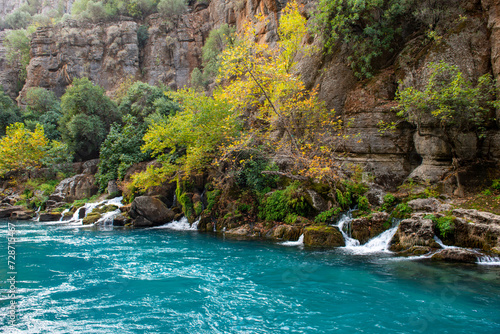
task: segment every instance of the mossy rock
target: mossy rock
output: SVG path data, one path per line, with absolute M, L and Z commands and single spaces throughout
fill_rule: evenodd
M 118 209 L 118 206 L 112 205 L 104 205 L 102 206 L 97 208 L 92 211 L 94 212 L 103 214 L 105 213 L 114 211 Z
M 328 226 L 312 226 L 310 227 L 306 227 L 304 231 L 304 245 L 311 247 L 321 247 L 328 248 L 341 247 L 345 246 L 345 242 L 341 232 L 336 227 Z
M 101 213 L 95 212 L 91 212 L 84 218 L 83 219 L 83 224 L 86 225 L 93 224 L 97 222 L 102 216 Z

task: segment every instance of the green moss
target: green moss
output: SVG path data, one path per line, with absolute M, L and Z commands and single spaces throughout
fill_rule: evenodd
M 98 221 L 101 217 L 102 215 L 99 213 L 95 212 L 91 212 L 83 219 L 83 223 L 84 225 L 93 224 Z
M 322 212 L 315 217 L 315 222 L 318 223 L 324 223 L 332 220 L 332 218 L 336 216 L 342 212 L 342 209 L 339 207 L 332 207 L 331 209 Z
M 203 204 L 200 202 L 196 202 L 193 207 L 194 207 L 194 211 L 197 217 L 198 216 L 199 216 L 203 210 Z

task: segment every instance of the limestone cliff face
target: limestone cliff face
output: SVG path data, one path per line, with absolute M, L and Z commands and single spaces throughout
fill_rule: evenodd
M 18 82 L 18 76 L 19 68 L 8 63 L 6 56 L 6 52 L 3 42 L 5 37 L 6 31 L 0 31 L 0 86 L 3 86 L 4 91 L 13 99 L 17 97 L 19 90 L 19 85 L 22 84 Z
M 370 80 L 358 81 L 347 64 L 345 51 L 341 48 L 327 58 L 320 52 L 311 56 L 298 57 L 297 71 L 309 88 L 318 87 L 320 97 L 346 120 L 352 120 L 352 125 L 348 130 L 352 136 L 345 143 L 344 149 L 349 153 L 341 163 L 360 163 L 374 176 L 377 182 L 390 188 L 409 176 L 438 182 L 451 165 L 451 154 L 446 144 L 434 136 L 438 126 L 431 124 L 418 133 L 409 125 L 403 125 L 394 133 L 379 134 L 377 125 L 379 121 L 391 122 L 397 120 L 393 101 L 398 85 L 414 85 L 422 87 L 429 75 L 425 69 L 429 63 L 443 60 L 458 66 L 468 79 L 476 79 L 483 74 L 492 72 L 498 81 L 500 76 L 500 2 L 493 0 L 464 0 L 463 5 L 467 19 L 447 32 L 440 41 L 430 43 L 420 36 L 410 39 L 389 67 L 384 68 Z M 162 83 L 174 89 L 189 85 L 190 72 L 201 63 L 201 49 L 211 29 L 225 23 L 241 28 L 246 20 L 263 13 L 270 21 L 258 29 L 257 40 L 273 44 L 278 38 L 276 31 L 281 11 L 287 0 L 212 0 L 208 1 L 191 1 L 190 11 L 173 23 L 154 13 L 142 24 L 148 28 L 148 39 L 140 48 L 137 33 L 141 24 L 127 20 L 98 24 L 80 23 L 69 21 L 51 28 L 38 28 L 32 42 L 32 59 L 28 68 L 28 79 L 20 97 L 31 87 L 46 87 L 61 95 L 74 78 L 86 76 L 112 93 L 128 77 L 154 84 Z M 470 134 L 463 134 L 458 147 L 464 157 L 472 158 L 479 151 L 492 160 L 500 160 L 500 133 L 492 132 L 487 141 L 480 146 Z M 300 0 L 305 5 L 304 16 L 310 16 L 315 0 Z M 319 45 L 320 41 L 311 37 L 307 42 Z

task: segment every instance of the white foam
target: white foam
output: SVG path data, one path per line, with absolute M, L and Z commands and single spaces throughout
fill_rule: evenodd
M 167 229 L 179 231 L 196 231 L 199 223 L 199 220 L 195 221 L 192 225 L 190 225 L 186 217 L 182 217 L 179 221 L 173 221 L 160 226 L 153 227 L 152 229 Z
M 297 241 L 290 241 L 278 243 L 281 245 L 286 246 L 303 246 L 304 244 L 304 234 L 302 234 Z

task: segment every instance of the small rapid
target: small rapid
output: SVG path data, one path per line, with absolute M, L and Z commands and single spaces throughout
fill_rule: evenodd
M 296 241 L 291 241 L 281 242 L 280 245 L 287 246 L 303 246 L 304 244 L 304 234 L 301 234 L 298 240 Z
M 150 229 L 166 229 L 178 231 L 197 231 L 198 226 L 199 222 L 199 219 L 194 222 L 192 223 L 194 224 L 189 224 L 188 220 L 186 217 L 182 217 L 179 221 L 173 221 L 160 226 L 153 227 Z

